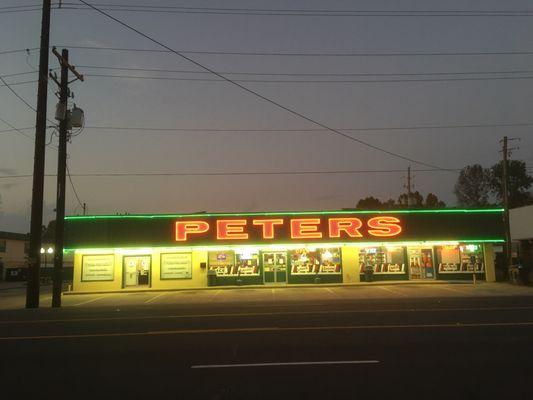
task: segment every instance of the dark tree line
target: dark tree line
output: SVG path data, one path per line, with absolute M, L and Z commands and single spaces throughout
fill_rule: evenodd
M 502 179 L 503 171 L 503 162 L 500 162 L 489 168 L 484 168 L 478 164 L 469 165 L 462 169 L 456 183 L 454 191 L 460 206 L 471 207 L 485 207 L 493 205 L 501 205 L 503 201 Z M 533 184 L 533 177 L 528 174 L 525 162 L 516 160 L 512 160 L 508 162 L 509 190 L 509 207 L 512 208 L 533 204 L 533 195 L 529 190 Z
M 442 208 L 447 205 L 434 194 L 430 193 L 425 197 L 417 191 L 411 193 L 410 199 L 408 202 L 408 195 L 404 194 L 400 195 L 397 200 L 393 199 L 389 199 L 385 201 L 382 201 L 376 197 L 370 196 L 359 200 L 356 206 L 359 209 L 390 209 L 413 208 Z

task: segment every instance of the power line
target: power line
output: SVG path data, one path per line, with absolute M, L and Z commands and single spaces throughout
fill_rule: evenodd
M 110 130 L 125 131 L 129 130 L 175 132 L 230 132 L 282 132 L 286 133 L 295 132 L 326 132 L 328 129 L 318 128 L 275 129 L 239 128 L 232 129 L 230 128 L 194 128 L 138 127 L 110 126 L 86 126 L 85 129 L 92 130 Z M 511 127 L 529 127 L 533 126 L 533 122 L 528 122 L 524 123 L 506 123 L 484 124 L 468 124 L 430 125 L 386 127 L 373 127 L 351 128 L 335 128 L 341 131 L 385 131 L 408 130 L 452 129 L 464 129 Z
M 15 132 L 31 140 L 32 141 L 34 140 L 31 136 L 23 132 L 22 129 L 17 128 L 13 125 L 4 119 L 0 117 L 0 121 L 11 128 L 10 130 L 6 130 L 6 131 Z
M 297 52 L 293 51 L 281 52 L 255 51 L 229 51 L 207 50 L 176 50 L 175 52 L 186 54 L 226 55 L 251 56 L 301 56 L 305 57 L 309 56 L 316 57 L 387 57 L 398 56 L 402 57 L 407 56 L 483 56 L 506 55 L 533 55 L 533 51 L 453 51 L 401 52 L 384 52 L 352 51 L 318 52 Z M 114 51 L 131 52 L 166 53 L 173 53 L 175 51 L 158 49 L 132 48 L 97 46 L 68 46 L 64 45 L 60 47 L 67 47 L 71 49 L 86 50 Z
M 427 72 L 401 73 L 305 73 L 301 72 L 289 73 L 269 73 L 246 71 L 216 71 L 225 75 L 241 75 L 264 76 L 330 76 L 334 77 L 355 76 L 406 76 L 461 75 L 477 75 L 500 74 L 518 74 L 533 73 L 533 70 L 506 70 L 502 71 L 453 71 L 449 72 L 443 71 Z M 119 70 L 124 71 L 153 72 L 172 73 L 195 74 L 210 74 L 204 71 L 147 68 L 118 67 L 108 66 L 80 65 L 79 68 L 90 69 Z M 10 75 L 4 75 L 4 77 L 28 74 L 33 72 L 24 72 Z
M 521 17 L 533 15 L 533 11 L 525 10 L 427 10 L 312 10 L 301 10 L 287 9 L 283 10 L 267 9 L 257 9 L 249 8 L 245 9 L 229 8 L 187 7 L 169 7 L 147 6 L 123 5 L 99 3 L 99 10 L 129 12 L 176 14 L 199 14 L 222 15 L 289 16 L 306 17 L 310 16 L 318 17 L 430 17 Z M 64 3 L 67 5 L 62 9 L 75 10 L 87 10 L 87 7 L 80 6 L 74 3 Z
M 394 83 L 417 82 L 439 82 L 462 81 L 479 81 L 502 80 L 516 80 L 533 79 L 533 76 L 512 76 L 510 77 L 477 77 L 455 78 L 437 78 L 409 79 L 357 80 L 282 80 L 246 79 L 231 79 L 232 82 L 251 83 L 319 83 L 321 84 L 330 83 Z M 86 77 L 111 78 L 134 79 L 157 80 L 200 82 L 228 82 L 224 79 L 194 78 L 164 77 L 147 76 L 131 75 L 94 74 L 93 74 L 85 74 Z
M 139 172 L 117 173 L 90 173 L 70 174 L 68 176 L 89 178 L 94 177 L 146 177 L 193 176 L 239 176 L 276 175 L 314 175 L 353 174 L 368 174 L 391 173 L 405 173 L 405 169 L 390 169 L 388 170 L 341 170 L 319 171 L 243 171 L 221 172 L 194 172 L 176 173 L 172 172 L 168 173 L 143 173 Z M 30 173 L 29 174 L 13 175 L 0 176 L 0 179 L 18 179 L 31 177 Z M 439 170 L 435 169 L 418 169 L 413 172 L 435 172 L 460 171 L 460 169 Z M 46 174 L 47 177 L 55 177 L 55 174 Z
M 143 37 L 147 39 L 180 57 L 205 70 L 235 86 L 285 111 L 298 117 L 321 127 L 338 136 L 340 136 L 391 156 L 432 168 L 445 169 L 435 165 L 416 160 L 371 144 L 343 133 L 305 115 L 279 103 L 225 76 L 220 74 L 208 67 L 180 53 L 159 41 L 144 33 L 139 30 L 90 4 L 84 0 L 79 1 L 112 20 Z
M 245 132 L 264 133 L 285 133 L 326 132 L 326 129 L 316 128 L 279 128 L 275 129 L 269 128 L 262 129 L 254 128 L 200 128 L 166 127 L 149 127 L 127 126 L 85 126 L 85 130 L 127 131 L 156 132 L 182 132 L 205 133 L 230 133 L 234 132 L 239 133 Z M 413 131 L 422 130 L 445 129 L 470 129 L 493 128 L 510 128 L 533 127 L 533 122 L 526 122 L 524 123 L 505 123 L 483 124 L 460 124 L 438 125 L 425 125 L 377 127 L 347 128 L 335 128 L 341 131 L 366 132 L 393 131 L 411 130 Z M 34 127 L 25 127 L 21 128 L 16 128 L 0 130 L 0 134 L 6 133 L 10 133 L 17 130 L 27 130 L 34 129 Z
M 29 108 L 33 111 L 36 112 L 37 112 L 36 108 L 34 107 L 22 97 L 6 82 L 2 76 L 0 76 L 0 80 L 4 85 L 6 87 L 21 101 Z
M 231 51 L 207 50 L 180 50 L 176 52 L 187 54 L 222 55 L 241 56 L 276 56 L 307 57 L 396 57 L 419 56 L 493 56 L 500 55 L 504 56 L 533 55 L 533 51 L 526 50 L 512 51 L 500 51 L 496 50 L 490 51 L 422 51 L 375 52 L 349 50 L 339 51 L 322 52 L 312 51 L 308 52 L 286 51 Z M 133 52 L 154 53 L 174 53 L 170 50 L 156 49 L 137 48 L 94 46 L 62 45 L 56 47 L 63 47 L 71 49 L 81 50 Z M 22 53 L 39 49 L 40 48 L 31 48 L 17 49 L 0 51 L 0 55 Z
M 83 204 L 80 199 L 77 192 L 70 173 L 69 168 L 67 163 L 66 166 L 66 170 L 68 178 L 72 188 L 74 194 L 76 199 L 77 199 L 78 204 L 83 207 Z

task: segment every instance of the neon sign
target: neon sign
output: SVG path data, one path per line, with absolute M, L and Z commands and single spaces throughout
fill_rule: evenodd
M 352 216 L 327 218 L 322 216 L 303 218 L 294 217 L 268 218 L 242 218 L 228 219 L 207 218 L 200 220 L 175 220 L 175 241 L 192 243 L 202 241 L 231 242 L 269 242 L 282 240 L 295 241 L 314 241 L 322 239 L 336 239 L 345 240 L 383 238 L 395 238 L 403 232 L 402 220 L 393 216 L 382 215 L 367 219 Z

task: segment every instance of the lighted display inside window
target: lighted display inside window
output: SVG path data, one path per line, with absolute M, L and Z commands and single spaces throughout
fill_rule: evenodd
M 341 248 L 323 248 L 319 249 L 305 248 L 290 251 L 291 265 L 291 275 L 297 275 L 320 274 L 342 274 L 341 263 Z
M 362 248 L 359 254 L 360 273 L 365 273 L 365 270 L 371 268 L 375 274 L 406 274 L 404 248 L 399 246 L 392 246 L 390 247 L 372 247 Z
M 468 273 L 472 274 L 475 270 L 476 273 L 485 273 L 482 246 L 477 244 L 462 244 L 458 245 L 440 246 L 436 248 L 438 261 L 438 270 L 440 274 L 453 273 Z
M 227 251 L 212 251 L 208 253 L 209 269 L 215 271 L 217 275 L 222 277 L 239 276 L 256 276 L 260 275 L 259 262 L 259 254 L 257 250 L 239 250 L 233 251 L 229 250 Z

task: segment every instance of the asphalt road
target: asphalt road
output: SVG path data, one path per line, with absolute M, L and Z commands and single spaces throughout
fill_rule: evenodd
M 375 298 L 334 298 L 322 303 L 307 299 L 273 303 L 249 301 L 178 303 L 112 305 L 72 306 L 61 309 L 19 310 L 0 311 L 1 394 L 3 398 L 74 398 L 263 399 L 349 399 L 354 398 L 437 399 L 533 399 L 533 295 L 523 295 L 489 296 L 403 296 Z

